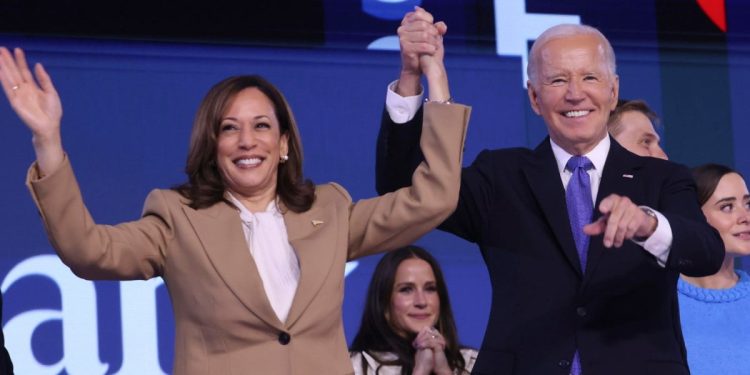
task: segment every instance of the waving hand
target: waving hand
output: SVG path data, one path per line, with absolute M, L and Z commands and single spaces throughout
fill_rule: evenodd
M 6 47 L 0 47 L 0 84 L 11 106 L 16 113 L 32 132 L 34 146 L 41 175 L 50 174 L 63 160 L 63 152 L 60 134 L 60 123 L 62 115 L 62 107 L 60 99 L 49 76 L 41 64 L 37 63 L 34 68 L 35 77 L 30 71 L 24 53 L 20 48 L 15 48 L 13 55 Z

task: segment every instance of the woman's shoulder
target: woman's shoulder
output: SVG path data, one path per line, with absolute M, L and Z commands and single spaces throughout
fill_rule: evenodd
M 330 182 L 324 184 L 316 185 L 315 193 L 316 195 L 316 204 L 318 200 L 322 200 L 322 202 L 329 202 L 333 200 L 343 200 L 351 203 L 352 199 L 346 188 L 335 182 Z

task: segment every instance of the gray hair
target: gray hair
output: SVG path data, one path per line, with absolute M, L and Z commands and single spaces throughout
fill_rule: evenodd
M 543 45 L 552 40 L 567 37 L 583 35 L 589 35 L 597 37 L 602 41 L 601 46 L 604 46 L 602 51 L 600 46 L 600 51 L 605 59 L 609 72 L 612 76 L 616 76 L 616 60 L 614 51 L 611 45 L 605 36 L 597 29 L 591 26 L 576 24 L 560 24 L 549 28 L 542 33 L 536 40 L 532 46 L 529 55 L 529 61 L 527 65 L 527 74 L 531 84 L 536 84 L 538 78 L 537 73 L 538 69 L 537 65 L 540 52 Z

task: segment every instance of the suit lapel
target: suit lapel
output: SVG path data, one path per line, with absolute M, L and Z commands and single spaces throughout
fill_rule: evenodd
M 597 201 L 594 207 L 593 221 L 602 216 L 598 208 L 601 200 L 612 194 L 617 194 L 623 196 L 627 196 L 633 199 L 637 196 L 637 187 L 639 184 L 639 176 L 638 172 L 645 159 L 637 156 L 626 150 L 613 139 L 615 138 L 610 138 L 611 142 L 610 149 L 606 160 L 597 194 Z M 592 274 L 600 259 L 604 251 L 614 251 L 604 247 L 601 235 L 590 238 L 587 269 L 586 274 Z
M 555 158 L 548 137 L 535 150 L 532 157 L 522 169 L 528 181 L 531 190 L 539 204 L 566 258 L 579 275 L 582 275 L 579 257 L 574 242 L 568 216 L 564 190 Z
M 238 212 L 226 203 L 221 202 L 205 209 L 197 210 L 184 206 L 183 210 L 194 229 L 208 258 L 219 275 L 232 292 L 245 306 L 249 310 L 269 325 L 282 330 L 283 326 L 273 310 L 267 297 L 255 263 L 249 251 L 242 228 Z
M 333 207 L 321 207 L 317 201 L 313 208 L 303 213 L 295 213 L 285 209 L 284 218 L 289 240 L 297 255 L 300 266 L 300 275 L 298 287 L 285 325 L 290 328 L 300 317 L 316 296 L 331 272 L 340 272 L 343 279 L 343 262 L 335 262 L 337 238 L 329 237 L 338 235 L 335 229 L 337 225 Z M 340 270 L 333 269 L 333 265 L 340 265 Z M 330 301 L 330 303 L 340 303 L 340 301 Z

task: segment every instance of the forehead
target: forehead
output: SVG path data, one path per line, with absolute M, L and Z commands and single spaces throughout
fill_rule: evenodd
M 241 115 L 245 113 L 259 115 L 266 115 L 270 117 L 274 114 L 274 106 L 270 99 L 261 91 L 255 87 L 250 87 L 242 90 L 237 93 L 229 100 L 229 104 L 226 108 L 225 116 Z
M 580 35 L 564 36 L 557 37 L 544 42 L 539 51 L 539 65 L 542 71 L 554 71 L 558 70 L 567 71 L 598 71 L 602 70 L 606 71 L 607 67 L 603 42 L 597 35 L 581 34 Z
M 738 173 L 729 173 L 721 177 L 712 197 L 716 199 L 721 199 L 729 197 L 743 197 L 749 193 L 744 179 Z
M 428 279 L 426 280 L 434 280 L 434 274 L 430 264 L 423 260 L 418 258 L 410 258 L 401 262 L 398 267 L 396 274 L 396 283 L 403 282 Z
M 624 132 L 635 132 L 656 135 L 656 132 L 653 124 L 647 116 L 641 112 L 636 110 L 631 110 L 622 113 L 619 120 Z

